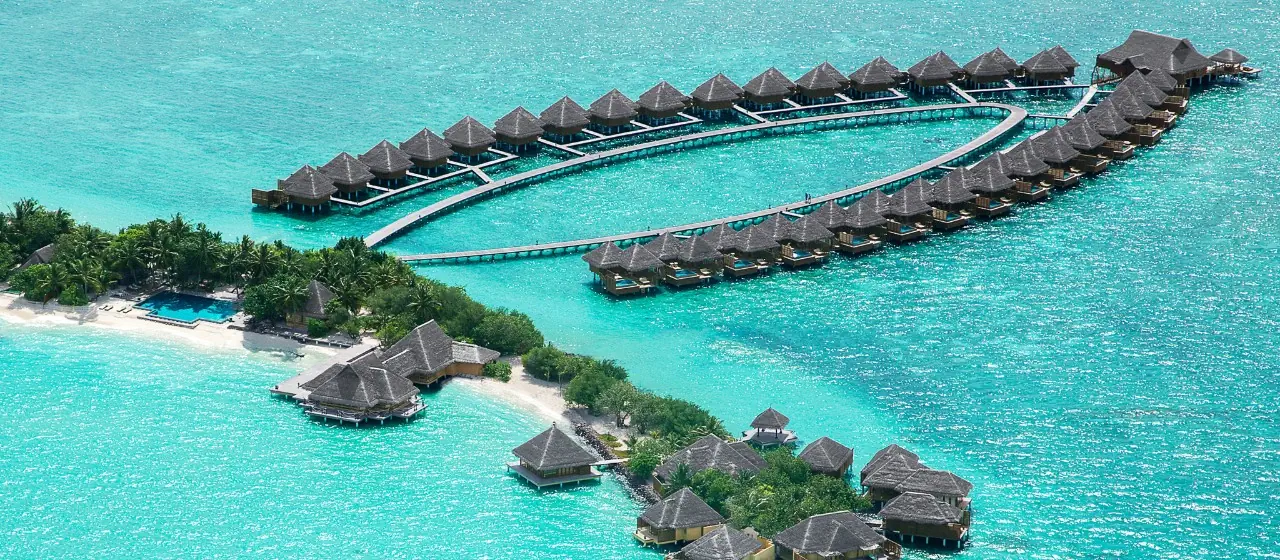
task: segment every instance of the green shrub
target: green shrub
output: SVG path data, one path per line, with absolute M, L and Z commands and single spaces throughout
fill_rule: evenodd
M 482 372 L 485 377 L 496 379 L 503 382 L 508 382 L 511 378 L 512 369 L 509 363 L 501 361 L 496 361 L 484 365 Z
M 388 348 L 406 336 L 411 329 L 402 318 L 396 318 L 386 322 L 382 327 L 377 330 L 375 336 L 379 341 L 383 348 Z
M 650 477 L 655 469 L 661 464 L 663 457 L 657 453 L 650 451 L 643 451 L 636 449 L 631 451 L 627 467 L 633 475 L 641 479 L 646 479 Z
M 312 318 L 309 318 L 306 324 L 308 336 L 315 338 L 322 338 L 328 335 L 330 331 L 329 325 L 324 321 Z
M 497 351 L 504 355 L 522 355 L 544 344 L 544 339 L 529 317 L 521 313 L 508 311 L 500 309 L 486 314 L 475 329 L 473 338 L 477 344 Z
M 60 305 L 71 306 L 83 306 L 89 304 L 89 298 L 77 287 L 62 290 L 57 300 Z
M 552 381 L 556 381 L 561 371 L 561 363 L 566 354 L 553 346 L 548 345 L 531 349 L 523 355 L 522 360 L 526 371 L 535 378 Z
M 587 369 L 575 375 L 563 391 L 564 398 L 567 402 L 586 406 L 592 414 L 598 414 L 601 410 L 600 397 L 608 391 L 611 386 L 621 382 L 615 379 L 606 376 L 597 369 Z

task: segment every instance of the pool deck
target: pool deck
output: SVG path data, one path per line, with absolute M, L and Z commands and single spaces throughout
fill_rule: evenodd
M 295 400 L 305 400 L 309 395 L 309 391 L 302 389 L 301 385 L 312 380 L 334 364 L 351 361 L 377 348 L 377 342 L 363 342 L 339 352 L 327 360 L 310 368 L 295 376 L 278 384 L 270 389 L 271 394 L 286 396 Z

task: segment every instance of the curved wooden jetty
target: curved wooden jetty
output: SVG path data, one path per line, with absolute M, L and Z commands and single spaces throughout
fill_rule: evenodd
M 939 167 L 963 162 L 972 155 L 1002 140 L 1019 129 L 1028 116 L 1028 111 L 1017 106 L 994 103 L 967 103 L 961 104 L 889 109 L 863 113 L 894 114 L 908 114 L 943 108 L 991 114 L 1008 113 L 1001 122 L 978 137 L 962 146 L 906 170 L 853 187 L 810 199 L 734 216 L 689 224 L 592 238 L 532 245 L 465 251 L 399 256 L 401 261 L 425 264 L 434 263 L 476 261 L 551 255 L 587 251 L 605 243 L 628 243 L 646 240 L 667 232 L 678 234 L 697 234 L 724 223 L 734 226 L 757 222 L 779 212 L 802 214 L 814 210 L 831 199 L 841 203 L 854 199 L 871 190 L 906 184 L 917 176 Z M 776 125 L 795 124 L 791 121 L 767 123 Z M 836 115 L 827 115 L 824 120 L 832 120 Z M 848 118 L 852 113 L 839 116 Z M 385 235 L 378 242 L 386 241 Z M 809 117 L 816 120 L 824 117 Z
M 871 123 L 875 124 L 968 116 L 993 116 L 999 113 L 1010 114 L 1005 120 L 980 138 L 1000 137 L 1021 124 L 1027 115 L 1026 111 L 1013 105 L 983 102 L 961 103 L 880 109 L 857 112 L 828 114 L 776 121 L 769 121 L 735 127 L 706 131 L 627 146 L 585 155 L 481 185 L 435 203 L 409 214 L 365 237 L 365 244 L 374 248 L 422 221 L 447 213 L 503 191 L 531 185 L 541 181 L 611 162 L 655 154 L 690 145 L 697 146 L 785 132 L 793 130 L 817 130 Z M 958 153 L 962 148 L 944 155 L 945 162 L 959 159 L 978 148 L 974 147 Z M 679 228 L 667 228 L 659 231 L 679 231 Z M 834 197 L 829 195 L 820 199 L 824 201 Z M 714 224 L 733 220 L 716 220 Z

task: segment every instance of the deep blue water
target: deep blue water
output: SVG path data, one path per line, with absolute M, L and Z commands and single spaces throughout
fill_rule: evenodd
M 976 483 L 974 543 L 960 558 L 1098 558 L 1275 557 L 1280 448 L 1276 321 L 1280 238 L 1275 171 L 1280 89 L 1270 74 L 1254 84 L 1205 92 L 1161 145 L 1082 188 L 1003 220 L 914 246 L 808 271 L 637 300 L 613 301 L 595 292 L 578 257 L 422 269 L 490 303 L 525 310 L 562 347 L 620 360 L 642 386 L 699 402 L 738 428 L 769 404 L 784 410 L 806 438 L 826 434 L 855 447 L 858 464 L 890 440 L 908 444 L 934 466 L 955 470 Z M 771 3 L 326 3 L 287 2 L 5 3 L 0 9 L 0 156 L 0 200 L 33 195 L 97 224 L 117 226 L 178 212 L 227 232 L 316 246 L 368 232 L 444 194 L 432 193 L 373 212 L 311 220 L 249 210 L 248 188 L 268 186 L 304 162 L 322 163 L 339 150 L 362 151 L 384 137 L 399 141 L 425 125 L 439 131 L 467 113 L 489 123 L 520 103 L 536 111 L 566 93 L 585 103 L 616 86 L 634 97 L 662 78 L 688 90 L 719 70 L 743 82 L 772 64 L 794 76 L 826 58 L 848 71 L 880 53 L 904 67 L 941 47 L 961 62 L 998 44 L 1019 59 L 1059 42 L 1086 62 L 1138 27 L 1190 37 L 1206 54 L 1233 45 L 1272 72 L 1280 40 L 1275 2 L 899 2 L 891 4 Z M 313 423 L 263 390 L 296 369 L 269 356 L 237 357 L 70 329 L 1 326 L 0 390 L 14 398 L 0 435 L 0 513 L 14 521 L 0 536 L 3 556 L 167 556 L 178 550 L 204 557 L 311 555 L 508 557 L 523 549 L 565 559 L 642 555 L 626 534 L 637 509 L 614 483 L 536 497 L 500 473 L 509 448 L 540 429 L 535 420 L 452 386 L 433 396 L 427 418 L 387 430 L 340 430 Z M 461 211 L 395 241 L 396 251 L 478 247 L 593 234 L 716 216 L 829 191 L 922 161 L 981 132 L 980 120 L 790 137 L 767 143 L 689 151 L 547 183 Z M 1060 110 L 1066 103 L 1036 101 L 1035 111 Z

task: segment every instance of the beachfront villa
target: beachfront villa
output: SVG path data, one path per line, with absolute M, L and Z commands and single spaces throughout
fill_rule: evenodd
M 654 489 L 661 494 L 664 486 L 669 483 L 671 476 L 682 467 L 691 475 L 709 468 L 731 475 L 742 473 L 755 474 L 767 466 L 762 457 L 754 449 L 744 442 L 728 443 L 714 435 L 708 435 L 700 438 L 687 447 L 671 455 L 653 471 Z
M 659 546 L 694 541 L 724 525 L 726 519 L 688 488 L 682 488 L 648 507 L 638 518 L 634 537 L 642 544 Z
M 450 337 L 432 320 L 417 327 L 402 339 L 380 354 L 380 359 L 389 369 L 419 385 L 431 385 L 452 375 L 481 376 L 484 365 L 495 361 L 499 356 L 498 352 L 472 344 L 455 341 Z
M 676 552 L 666 556 L 665 560 L 776 560 L 772 542 L 761 537 L 750 529 L 740 531 L 727 525 L 722 525 Z
M 301 328 L 306 327 L 307 321 L 312 319 L 322 321 L 327 320 L 326 306 L 335 296 L 325 284 L 313 279 L 307 286 L 307 299 L 302 308 L 297 311 L 287 315 L 286 322 L 290 327 Z
M 51 243 L 41 247 L 30 254 L 21 264 L 16 267 L 15 272 L 20 271 L 32 266 L 40 264 L 47 264 L 53 261 L 56 252 L 56 248 L 55 244 Z
M 796 456 L 807 464 L 812 472 L 842 479 L 846 474 L 854 459 L 854 454 L 853 450 L 828 437 L 824 436 L 809 444 Z
M 963 510 L 943 501 L 938 500 L 935 496 L 925 493 L 910 491 L 902 494 L 891 500 L 881 509 L 882 529 L 885 536 L 899 542 L 919 543 L 926 545 L 936 544 L 944 548 L 963 548 L 968 539 L 971 518 L 969 509 Z
M 362 360 L 357 362 L 334 364 L 314 379 L 302 386 L 309 391 L 307 400 L 302 405 L 308 415 L 325 420 L 357 423 L 376 420 L 380 423 L 392 418 L 408 419 L 425 408 L 419 397 L 419 390 L 408 380 L 377 365 L 376 361 Z
M 794 431 L 786 429 L 790 418 L 770 407 L 758 415 L 750 424 L 751 428 L 743 433 L 743 440 L 761 448 L 765 448 L 782 445 L 792 445 L 798 440 Z
M 507 468 L 538 488 L 542 488 L 598 480 L 602 475 L 593 467 L 601 461 L 588 449 L 568 434 L 559 429 L 554 425 L 511 451 L 520 461 L 508 463 Z
M 779 533 L 773 539 L 776 557 L 780 560 L 807 560 L 864 559 L 882 560 L 900 557 L 900 549 L 897 544 L 880 534 L 852 512 L 845 511 L 820 514 L 810 517 Z

